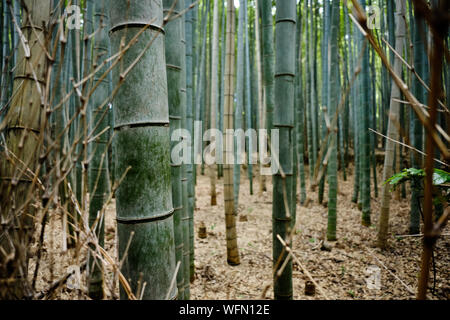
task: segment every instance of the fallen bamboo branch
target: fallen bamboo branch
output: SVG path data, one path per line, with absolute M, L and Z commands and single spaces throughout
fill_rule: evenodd
M 383 264 L 383 262 L 376 257 L 370 249 L 368 249 L 368 251 L 371 255 L 373 257 L 377 260 L 380 265 L 384 268 L 393 276 L 407 289 L 407 291 L 413 295 L 415 295 L 415 293 L 404 281 L 400 279 L 397 275 L 387 268 L 387 266 Z
M 314 284 L 318 289 L 320 293 L 326 300 L 330 300 L 330 299 L 326 294 L 323 289 L 314 279 L 310 273 L 295 255 L 292 250 L 286 243 L 278 234 L 277 236 L 278 240 L 279 240 L 296 263 L 300 266 L 303 271 L 307 276 Z

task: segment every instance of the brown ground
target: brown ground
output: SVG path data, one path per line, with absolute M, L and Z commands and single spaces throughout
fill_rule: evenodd
M 397 237 L 408 233 L 409 200 L 393 201 L 391 207 L 391 225 L 388 250 L 382 252 L 374 246 L 380 201 L 372 197 L 372 226 L 368 228 L 361 225 L 361 213 L 351 199 L 353 188 L 353 175 L 345 182 L 339 175 L 337 242 L 331 243 L 332 251 L 321 251 L 327 223 L 327 208 L 317 203 L 317 194 L 309 192 L 311 201 L 308 207 L 297 206 L 297 226 L 293 244 L 294 254 L 322 288 L 330 299 L 411 299 L 415 297 L 408 289 L 415 293 L 420 266 L 421 237 Z M 196 279 L 191 286 L 191 299 L 272 299 L 272 236 L 271 232 L 272 192 L 271 183 L 266 184 L 268 191 L 258 196 L 258 180 L 254 181 L 255 196 L 250 196 L 248 179 L 243 171 L 240 193 L 237 227 L 241 264 L 232 268 L 226 264 L 226 251 L 223 196 L 223 180 L 218 180 L 218 206 L 210 207 L 209 177 L 199 175 L 196 191 L 195 236 Z M 36 286 L 37 290 L 45 290 L 48 286 L 67 272 L 69 266 L 77 263 L 76 250 L 61 251 L 61 221 L 54 214 L 49 229 L 53 229 L 52 233 L 47 232 Z M 427 295 L 432 299 L 450 299 L 450 293 L 450 227 L 447 227 L 435 250 L 436 272 L 436 293 Z M 116 262 L 115 209 L 113 201 L 106 213 L 106 238 L 105 249 Z M 323 299 L 316 287 L 316 296 L 304 296 L 305 281 L 309 280 L 298 265 L 294 263 L 293 283 L 295 299 Z M 83 273 L 80 291 L 63 286 L 50 298 L 63 299 L 86 299 Z M 369 289 L 366 283 L 367 271 L 370 266 L 378 266 L 381 270 L 381 290 Z M 106 278 L 108 299 L 117 299 L 117 281 L 113 275 L 112 268 L 108 265 Z M 201 221 L 207 226 L 207 239 L 199 239 L 197 233 Z M 79 250 L 78 261 L 85 261 L 86 249 Z M 30 261 L 30 275 L 34 270 L 36 258 Z M 263 293 L 266 286 L 270 286 L 263 298 Z M 239 221 L 245 215 L 248 221 Z
M 339 176 L 337 242 L 333 243 L 331 252 L 320 250 L 327 224 L 327 208 L 317 203 L 317 194 L 307 194 L 312 200 L 307 208 L 297 205 L 297 226 L 293 244 L 294 254 L 323 289 L 330 299 L 411 299 L 415 296 L 409 292 L 405 285 L 415 292 L 420 268 L 421 238 L 417 237 L 400 238 L 395 236 L 408 234 L 409 218 L 409 201 L 405 200 L 397 201 L 393 200 L 391 207 L 391 234 L 389 240 L 390 248 L 383 253 L 374 246 L 379 208 L 379 199 L 372 198 L 372 226 L 368 228 L 361 225 L 361 213 L 351 199 L 353 191 L 353 175 L 346 182 Z M 248 221 L 242 222 L 237 219 L 238 244 L 241 256 L 241 265 L 234 267 L 228 266 L 226 262 L 223 191 L 223 180 L 218 181 L 218 206 L 210 207 L 209 180 L 207 176 L 199 176 L 196 194 L 197 206 L 195 215 L 196 234 L 201 221 L 207 226 L 208 238 L 203 240 L 196 235 L 195 255 L 196 259 L 196 279 L 192 286 L 192 299 L 261 299 L 265 287 L 272 284 L 272 235 L 271 231 L 272 199 L 271 184 L 267 185 L 268 191 L 258 197 L 258 181 L 254 182 L 255 195 L 251 196 L 249 192 L 249 182 L 243 172 L 240 193 L 239 217 L 245 215 Z M 435 257 L 436 263 L 436 296 L 428 295 L 431 299 L 450 299 L 450 239 L 447 235 L 438 241 Z M 309 280 L 298 265 L 294 263 L 293 283 L 295 299 L 323 299 L 316 288 L 316 295 L 312 297 L 304 295 L 305 282 Z M 368 289 L 366 282 L 368 266 L 378 266 L 381 270 L 381 290 Z M 273 291 L 271 286 L 265 297 L 269 299 L 273 298 Z

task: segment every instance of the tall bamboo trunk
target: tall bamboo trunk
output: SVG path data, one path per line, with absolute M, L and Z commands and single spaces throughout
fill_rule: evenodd
M 12 63 L 11 60 L 11 54 L 9 34 L 10 19 L 10 13 L 8 5 L 6 0 L 2 0 L 2 40 L 2 63 L 1 76 L 0 93 L 1 97 L 0 102 L 0 109 L 3 115 L 7 114 L 6 113 L 6 104 L 8 100 L 9 86 L 10 81 L 9 80 L 10 71 Z
M 306 184 L 304 162 L 304 116 L 305 112 L 304 95 L 303 89 L 304 89 L 302 72 L 303 68 L 303 63 L 302 59 L 303 55 L 302 38 L 303 31 L 302 10 L 302 5 L 300 1 L 298 8 L 298 15 L 296 49 L 296 55 L 297 53 L 296 62 L 296 100 L 295 113 L 296 125 L 297 153 L 297 161 L 295 164 L 299 168 L 300 188 L 300 203 L 304 204 L 306 200 Z
M 193 61 L 194 63 L 193 54 L 194 29 L 193 20 L 193 12 L 196 9 L 191 9 L 186 13 L 185 18 L 186 57 L 186 93 L 187 97 L 186 108 L 186 127 L 190 134 L 191 139 L 188 140 L 188 145 L 190 152 L 190 163 L 186 164 L 188 183 L 188 204 L 187 208 L 188 212 L 188 241 L 184 241 L 186 247 L 189 243 L 189 248 L 183 248 L 189 250 L 189 278 L 191 282 L 194 280 L 195 271 L 194 262 L 194 222 L 195 190 L 194 167 L 193 141 L 192 140 L 193 136 L 194 104 L 194 92 Z M 192 0 L 185 0 L 185 7 L 189 7 L 192 3 Z M 185 286 L 189 285 L 185 280 Z M 187 235 L 183 232 L 184 238 Z
M 413 27 L 413 33 L 412 37 L 413 45 L 414 67 L 419 76 L 426 81 L 427 68 L 427 62 L 426 47 L 422 35 L 426 34 L 425 23 L 416 17 L 412 23 Z M 410 224 L 409 230 L 411 235 L 420 233 L 420 215 L 421 199 L 423 195 L 421 182 L 414 178 L 411 182 L 411 201 Z M 411 109 L 410 112 L 410 139 L 412 147 L 423 151 L 423 128 L 419 119 Z M 416 76 L 412 78 L 412 92 L 421 103 L 426 104 L 427 102 L 427 96 L 426 91 Z M 418 153 L 411 153 L 411 166 L 420 170 L 423 166 L 423 159 Z
M 181 115 L 183 106 L 181 100 L 182 55 L 181 48 L 181 18 L 179 17 L 168 23 L 165 27 L 165 49 L 167 80 L 168 96 L 169 106 L 170 132 L 172 137 L 182 129 L 182 119 Z M 183 258 L 184 248 L 184 237 L 182 224 L 182 220 L 184 216 L 183 197 L 182 182 L 182 163 L 181 159 L 175 159 L 171 158 L 171 172 L 172 202 L 174 210 L 175 257 L 177 262 L 181 263 L 177 276 L 178 298 L 184 298 L 185 278 L 185 269 L 186 265 Z M 163 0 L 164 16 L 171 18 L 179 14 L 182 9 L 181 1 L 169 0 Z M 171 146 L 172 150 L 178 145 L 179 141 L 171 139 Z
M 360 100 L 360 139 L 361 187 L 362 220 L 363 226 L 370 226 L 371 222 L 370 212 L 371 208 L 370 167 L 370 133 L 369 129 L 370 125 L 369 121 L 370 117 L 370 108 L 368 92 L 369 88 L 369 51 L 368 44 L 365 45 L 362 63 L 362 65 Z M 360 32 L 359 39 L 360 49 L 363 49 L 364 43 L 366 40 L 364 36 Z M 362 5 L 365 9 L 366 1 L 362 0 Z
M 261 8 L 260 0 L 255 0 L 255 51 L 254 55 L 255 55 L 257 75 L 258 87 L 258 109 L 259 121 L 258 126 L 260 130 L 266 129 L 265 115 L 263 77 L 261 51 L 260 21 L 260 6 Z M 261 195 L 266 189 L 266 176 L 262 174 L 264 164 L 260 163 L 259 172 L 259 194 Z M 259 149 L 258 152 L 262 152 Z
M 105 219 L 103 207 L 110 189 L 108 158 L 108 148 L 109 136 L 105 130 L 109 124 L 108 112 L 109 110 L 109 104 L 104 102 L 108 100 L 110 88 L 109 77 L 101 78 L 107 70 L 107 64 L 94 75 L 94 85 L 98 85 L 93 94 L 89 103 L 89 107 L 91 114 L 90 118 L 89 131 L 93 130 L 93 135 L 97 137 L 95 141 L 89 146 L 91 159 L 88 169 L 90 198 L 89 213 L 89 224 L 91 227 L 96 225 L 95 232 L 98 238 L 99 245 L 104 246 L 104 223 Z M 107 12 L 106 0 L 97 0 L 95 3 L 94 24 L 96 32 L 94 42 L 93 55 L 94 66 L 100 66 L 108 57 L 110 44 L 107 32 L 109 23 Z M 89 265 L 90 276 L 89 283 L 89 296 L 94 299 L 101 299 L 104 297 L 103 290 L 103 278 L 101 261 L 90 256 L 91 262 Z
M 330 61 L 331 57 L 330 42 L 334 40 L 330 36 L 330 29 L 331 11 L 330 0 L 325 0 L 323 10 L 324 8 L 324 12 L 323 25 L 324 27 L 322 43 L 322 101 L 321 108 L 322 106 L 321 121 L 321 131 L 320 133 L 323 140 L 327 134 L 327 128 L 325 120 L 325 113 L 329 113 L 331 98 L 329 89 L 330 83 L 329 75 L 330 73 Z M 323 175 L 319 183 L 318 200 L 319 204 L 323 202 L 325 182 L 325 175 Z M 320 163 L 320 168 L 323 168 L 323 163 Z M 328 149 L 328 145 L 325 145 L 325 149 Z
M 190 300 L 190 282 L 186 279 L 190 278 L 190 234 L 189 229 L 190 217 L 188 207 L 188 183 L 187 164 L 183 162 L 181 171 L 182 191 L 182 199 L 183 209 L 182 222 L 183 240 L 184 244 L 183 249 L 184 279 L 185 277 L 184 286 L 184 300 Z M 187 82 L 186 75 L 186 51 L 185 28 L 185 20 L 181 18 L 181 37 L 180 41 L 181 65 L 181 77 L 180 86 L 181 98 L 180 102 L 181 106 L 181 126 L 183 130 L 182 138 L 188 144 L 189 135 L 187 131 L 187 91 L 186 86 Z M 184 0 L 179 0 L 181 10 L 184 8 Z
M 245 0 L 240 0 L 238 24 L 237 45 L 237 56 L 236 79 L 236 102 L 234 120 L 234 127 L 235 131 L 239 130 L 244 128 L 243 123 L 244 104 L 245 100 L 244 96 L 245 92 L 245 42 L 244 35 L 245 13 Z M 234 144 L 235 161 L 234 166 L 234 202 L 235 214 L 238 213 L 241 173 L 241 164 L 243 164 L 243 158 L 242 149 L 238 146 L 243 142 L 239 139 L 239 135 L 236 134 Z
M 328 215 L 327 238 L 330 242 L 336 240 L 337 201 L 337 143 L 336 138 L 331 138 L 329 147 L 331 150 L 327 168 L 329 189 L 328 194 Z M 338 54 L 332 54 L 338 52 L 339 35 L 340 25 L 340 9 L 339 0 L 333 0 L 331 7 L 331 26 L 329 42 L 330 43 L 329 52 L 329 64 L 330 75 L 339 75 L 339 65 Z M 329 97 L 328 112 L 329 118 L 333 119 L 335 116 L 339 101 L 340 89 L 338 77 L 332 76 L 329 79 L 328 93 Z M 332 137 L 337 136 L 337 128 L 331 128 L 331 133 Z
M 236 221 L 234 213 L 233 173 L 233 165 L 228 160 L 233 158 L 234 149 L 233 144 L 234 135 L 232 134 L 233 124 L 234 88 L 234 77 L 235 43 L 234 39 L 235 31 L 235 9 L 233 0 L 227 0 L 227 20 L 226 43 L 225 82 L 224 128 L 226 131 L 225 135 L 224 154 L 225 158 L 224 173 L 224 194 L 225 216 L 226 231 L 227 251 L 227 262 L 231 265 L 240 265 L 239 252 L 237 242 Z
M 274 60 L 273 37 L 273 25 L 272 4 L 272 0 L 260 0 L 261 6 L 262 41 L 263 71 L 263 79 L 265 99 L 265 111 L 266 125 L 265 127 L 268 131 L 270 136 L 271 129 L 273 128 L 274 91 Z
M 5 119 L 6 126 L 4 130 L 5 144 L 8 154 L 3 153 L 0 158 L 0 217 L 2 222 L 0 228 L 1 239 L 0 246 L 4 252 L 0 257 L 0 299 L 19 299 L 29 297 L 32 293 L 27 280 L 28 268 L 28 253 L 31 237 L 33 233 L 36 195 L 36 179 L 39 175 L 41 167 L 39 161 L 43 140 L 46 113 L 41 110 L 47 107 L 46 87 L 48 62 L 44 50 L 49 41 L 48 26 L 50 16 L 51 0 L 23 0 L 25 12 L 21 30 L 25 44 L 18 47 L 18 63 L 15 67 L 13 93 L 9 111 Z
M 279 158 L 280 168 L 284 173 L 284 178 L 281 171 L 274 175 L 272 216 L 273 222 L 273 255 L 274 267 L 282 267 L 281 263 L 277 263 L 281 256 L 281 262 L 287 258 L 287 252 L 283 250 L 283 246 L 278 239 L 278 235 L 290 244 L 287 238 L 295 223 L 295 198 L 293 173 L 294 159 L 294 108 L 295 92 L 294 88 L 295 76 L 295 62 L 296 12 L 296 0 L 277 0 L 276 27 L 275 93 L 274 128 L 279 129 L 279 137 L 282 142 L 279 147 L 279 154 L 272 155 Z M 275 271 L 274 286 L 274 299 L 293 299 L 292 276 L 292 262 L 290 259 L 280 276 Z
M 383 174 L 383 182 L 393 175 L 394 156 L 396 144 L 394 141 L 398 141 L 399 133 L 396 126 L 399 120 L 400 112 L 400 103 L 398 102 L 401 97 L 400 90 L 394 82 L 392 82 L 391 95 L 387 136 L 390 138 L 385 143 L 386 147 Z M 388 233 L 391 193 L 390 188 L 388 184 L 383 184 L 381 190 L 381 208 L 379 222 L 379 226 L 377 242 L 378 247 L 385 248 L 387 244 L 387 237 Z M 404 43 L 406 28 L 404 16 L 405 16 L 405 3 L 401 0 L 396 0 L 396 27 L 395 36 L 396 36 L 395 47 L 396 53 L 403 54 L 404 48 Z M 402 62 L 400 58 L 396 56 L 394 63 L 394 71 L 400 78 L 402 74 Z
M 219 102 L 219 76 L 218 72 L 219 62 L 219 5 L 218 0 L 214 0 L 213 19 L 213 35 L 211 40 L 212 42 L 211 73 L 211 101 L 210 124 L 210 129 L 215 130 L 217 126 L 216 123 L 217 113 Z M 217 205 L 216 182 L 216 163 L 209 166 L 210 186 L 211 187 L 210 192 L 211 199 L 210 204 L 213 206 Z M 210 140 L 217 142 L 217 137 L 213 134 Z M 217 152 L 215 152 L 214 156 L 217 156 Z
M 114 83 L 121 85 L 114 99 L 115 136 L 113 141 L 115 164 L 115 174 L 117 182 L 126 173 L 116 192 L 116 203 L 119 249 L 119 259 L 124 259 L 122 272 L 129 281 L 134 293 L 138 287 L 145 288 L 142 299 L 165 299 L 166 295 L 173 300 L 177 295 L 176 286 L 168 293 L 175 270 L 175 257 L 172 195 L 171 190 L 169 117 L 164 50 L 163 9 L 161 0 L 121 0 L 111 2 L 110 12 L 112 53 L 117 53 L 122 47 L 121 43 L 127 44 L 142 28 L 146 28 L 139 37 L 139 41 L 123 54 L 121 65 L 115 68 L 113 73 Z M 120 298 L 126 298 L 125 293 L 122 289 Z
M 250 42 L 248 29 L 248 16 L 247 1 L 244 1 L 244 6 L 242 9 L 244 12 L 244 27 L 245 43 L 244 47 L 245 63 L 245 107 L 244 111 L 245 115 L 245 130 L 252 129 L 252 95 L 250 83 L 251 81 L 250 65 L 250 61 L 249 42 Z M 251 133 L 246 138 L 248 150 L 247 155 L 247 169 L 249 181 L 249 187 L 250 195 L 253 195 L 253 166 L 252 162 L 253 152 L 253 138 Z

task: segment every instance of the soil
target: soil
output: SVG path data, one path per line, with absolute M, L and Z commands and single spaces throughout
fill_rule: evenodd
M 347 181 L 343 181 L 341 172 L 339 177 L 337 241 L 323 244 L 327 225 L 327 211 L 326 204 L 318 204 L 317 193 L 307 193 L 310 198 L 308 207 L 297 206 L 297 223 L 292 247 L 294 254 L 322 289 L 329 299 L 414 299 L 420 270 L 420 260 L 422 244 L 421 237 L 400 236 L 409 234 L 409 199 L 392 200 L 391 204 L 389 248 L 383 252 L 375 247 L 380 200 L 375 198 L 372 185 L 372 226 L 364 227 L 361 223 L 361 212 L 351 200 L 353 192 L 353 175 L 349 175 Z M 237 219 L 237 231 L 241 262 L 239 266 L 229 266 L 226 262 L 223 190 L 222 179 L 217 184 L 217 206 L 210 207 L 209 184 L 209 177 L 199 175 L 196 193 L 195 228 L 196 234 L 201 221 L 207 226 L 208 239 L 199 239 L 197 233 L 195 244 L 196 270 L 196 281 L 192 284 L 191 299 L 273 299 L 272 278 L 272 187 L 270 182 L 266 183 L 268 192 L 258 195 L 259 187 L 258 178 L 254 179 L 254 195 L 250 195 L 249 184 L 246 173 L 242 171 L 239 198 L 239 211 Z M 436 276 L 434 294 L 427 295 L 431 299 L 450 299 L 450 240 L 448 236 L 450 229 L 448 225 L 443 236 L 438 240 L 435 252 Z M 316 288 L 314 297 L 305 295 L 305 284 L 309 279 L 298 264 L 294 262 L 293 281 L 294 299 L 325 299 Z M 381 280 L 379 288 L 368 289 L 367 282 L 373 269 L 379 269 Z M 430 290 L 433 284 L 433 270 L 430 274 Z
M 389 246 L 387 250 L 382 251 L 375 247 L 380 199 L 375 198 L 372 186 L 372 226 L 364 227 L 361 223 L 361 212 L 351 200 L 353 192 L 353 177 L 350 167 L 347 182 L 339 175 L 337 242 L 324 242 L 327 223 L 327 204 L 318 204 L 316 192 L 308 192 L 309 203 L 306 207 L 297 205 L 297 222 L 292 246 L 293 254 L 314 279 L 320 288 L 315 288 L 315 296 L 305 295 L 305 285 L 310 279 L 295 261 L 293 267 L 293 279 L 294 299 L 325 299 L 320 290 L 330 299 L 414 299 L 420 270 L 420 260 L 422 245 L 420 236 L 408 236 L 409 218 L 409 199 L 393 199 L 391 203 Z M 191 285 L 191 299 L 272 299 L 272 185 L 267 181 L 267 191 L 259 194 L 259 178 L 254 178 L 254 194 L 250 196 L 249 183 L 246 172 L 242 170 L 239 197 L 239 211 L 237 217 L 238 242 L 241 264 L 237 266 L 229 266 L 226 262 L 225 224 L 223 192 L 223 179 L 217 181 L 217 206 L 210 207 L 209 178 L 199 174 L 197 180 L 195 218 L 195 280 Z M 46 234 L 35 289 L 45 291 L 49 286 L 68 272 L 70 266 L 79 264 L 85 260 L 87 248 L 63 250 L 60 214 L 52 213 Z M 431 268 L 428 299 L 450 299 L 450 227 L 446 226 L 443 237 L 438 240 L 434 253 L 435 279 Z M 117 263 L 116 244 L 115 206 L 113 200 L 106 210 L 106 225 L 105 248 L 112 260 Z M 84 272 L 81 273 L 81 285 L 72 285 L 77 282 L 71 277 L 66 285 L 55 291 L 49 298 L 54 299 L 87 299 Z M 106 264 L 106 299 L 118 299 L 118 283 L 111 266 Z M 380 287 L 368 285 L 373 270 L 380 275 Z M 198 230 L 203 223 L 206 227 L 207 239 L 198 238 Z M 36 263 L 35 255 L 30 261 L 29 272 L 32 277 Z M 36 238 L 40 234 L 37 227 Z M 434 293 L 430 293 L 434 285 Z M 37 249 L 35 244 L 32 251 Z

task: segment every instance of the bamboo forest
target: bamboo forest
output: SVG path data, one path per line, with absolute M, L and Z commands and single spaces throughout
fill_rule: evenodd
M 450 115 L 450 0 L 1 0 L 0 41 L 0 300 L 450 300 L 450 294 Z

